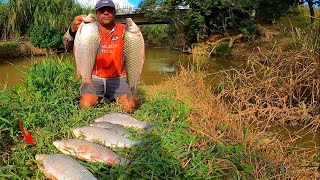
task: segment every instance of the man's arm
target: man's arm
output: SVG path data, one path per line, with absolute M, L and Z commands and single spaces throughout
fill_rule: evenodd
M 77 32 L 72 32 L 70 27 L 69 29 L 68 27 L 68 29 L 64 36 L 64 46 L 67 52 L 69 52 L 73 51 L 74 41 L 76 33 Z

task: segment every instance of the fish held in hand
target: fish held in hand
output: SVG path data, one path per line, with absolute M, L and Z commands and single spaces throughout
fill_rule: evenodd
M 128 130 L 127 132 L 124 126 L 120 125 L 107 122 L 94 122 L 89 125 L 91 126 L 98 127 L 110 130 L 111 131 L 113 131 L 121 135 L 125 136 L 129 134 Z
M 112 114 L 107 114 L 99 118 L 95 119 L 95 122 L 107 122 L 124 126 L 125 127 L 131 127 L 141 129 L 146 129 L 144 130 L 155 128 L 156 126 L 146 122 L 140 121 L 126 114 L 120 113 L 110 113 Z
M 121 165 L 125 165 L 129 163 L 130 161 L 126 159 L 121 157 L 117 154 L 111 150 L 103 146 L 86 140 L 80 139 L 67 139 L 69 140 L 65 140 L 55 141 L 53 142 L 54 146 L 59 149 L 62 153 L 75 156 L 79 159 L 84 160 L 90 162 L 100 162 L 109 165 L 117 164 Z
M 131 18 L 126 18 L 126 27 L 124 35 L 124 49 L 125 67 L 127 75 L 127 79 L 129 86 L 131 90 L 134 95 L 137 95 L 135 88 L 139 81 L 143 66 L 145 58 L 145 46 L 143 37 L 141 32 L 139 28 L 133 21 Z
M 35 157 L 36 160 L 40 162 L 39 167 L 44 173 L 45 176 L 51 179 L 58 180 L 96 180 L 98 179 L 94 177 L 92 173 L 79 163 L 78 161 L 71 157 L 67 155 L 63 154 L 37 154 Z
M 86 17 L 83 17 L 83 21 L 80 25 L 77 31 L 74 42 L 74 51 L 77 68 L 77 69 L 80 74 L 82 79 L 82 83 L 81 88 L 89 87 L 94 92 L 94 88 L 92 80 L 92 75 L 93 69 L 99 49 L 101 45 L 100 40 L 100 35 L 96 18 L 94 14 L 90 14 Z
M 83 138 L 89 141 L 94 142 L 99 142 L 106 146 L 111 147 L 127 147 L 127 148 L 138 145 L 141 145 L 145 142 L 142 140 L 136 141 L 132 141 L 129 139 L 122 136 L 115 132 L 111 131 L 110 130 L 97 127 L 87 126 L 83 126 L 85 127 L 75 128 L 72 130 L 74 135 L 78 138 Z

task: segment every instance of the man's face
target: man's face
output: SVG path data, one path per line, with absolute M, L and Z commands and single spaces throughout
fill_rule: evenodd
M 108 7 L 103 7 L 98 9 L 97 11 L 96 9 L 97 18 L 99 22 L 102 26 L 108 25 L 114 22 L 115 18 L 115 15 L 116 13 L 114 8 L 110 7 L 106 6 Z

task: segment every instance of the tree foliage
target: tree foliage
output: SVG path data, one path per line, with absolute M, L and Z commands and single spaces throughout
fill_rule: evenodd
M 58 49 L 63 47 L 63 37 L 64 31 L 62 30 L 57 30 L 52 27 L 48 25 L 38 25 L 40 26 L 34 25 L 36 26 L 31 26 L 29 29 L 28 36 L 33 45 L 34 45 L 41 48 L 49 48 Z
M 0 35 L 2 34 L 4 26 L 4 20 L 6 15 L 7 9 L 7 5 L 0 2 Z
M 18 36 L 25 35 L 30 27 L 34 25 L 37 26 L 43 26 L 41 25 L 49 26 L 56 30 L 61 29 L 65 30 L 70 24 L 75 16 L 87 12 L 82 7 L 73 0 L 9 0 L 5 3 L 7 7 L 3 20 L 4 28 L 1 36 L 5 39 L 12 39 Z
M 139 6 L 142 11 L 146 12 L 151 21 L 164 20 L 168 20 L 173 24 L 177 31 L 177 33 L 184 33 L 185 43 L 188 44 L 206 39 L 210 34 L 219 33 L 242 32 L 249 37 L 255 33 L 254 24 L 261 21 L 264 22 L 270 22 L 273 20 L 278 18 L 288 12 L 290 8 L 300 3 L 296 0 L 271 0 L 269 1 L 261 0 L 187 0 L 144 0 Z

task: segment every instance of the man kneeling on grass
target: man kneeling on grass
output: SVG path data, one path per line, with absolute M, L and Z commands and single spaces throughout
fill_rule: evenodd
M 115 23 L 116 12 L 114 3 L 110 0 L 99 0 L 95 6 L 97 19 L 98 20 L 100 35 L 102 49 L 97 56 L 93 72 L 92 78 L 94 86 L 94 92 L 88 88 L 81 89 L 80 106 L 84 108 L 88 108 L 97 104 L 99 98 L 105 98 L 110 102 L 119 102 L 127 113 L 132 112 L 132 110 L 137 109 L 139 105 L 138 101 L 133 97 L 129 98 L 128 94 L 130 91 L 126 75 L 125 68 L 122 62 L 123 56 L 123 38 L 125 27 L 125 25 Z M 83 15 L 75 17 L 70 28 L 65 32 L 64 41 L 65 48 L 69 51 L 73 50 L 75 35 L 83 19 Z

